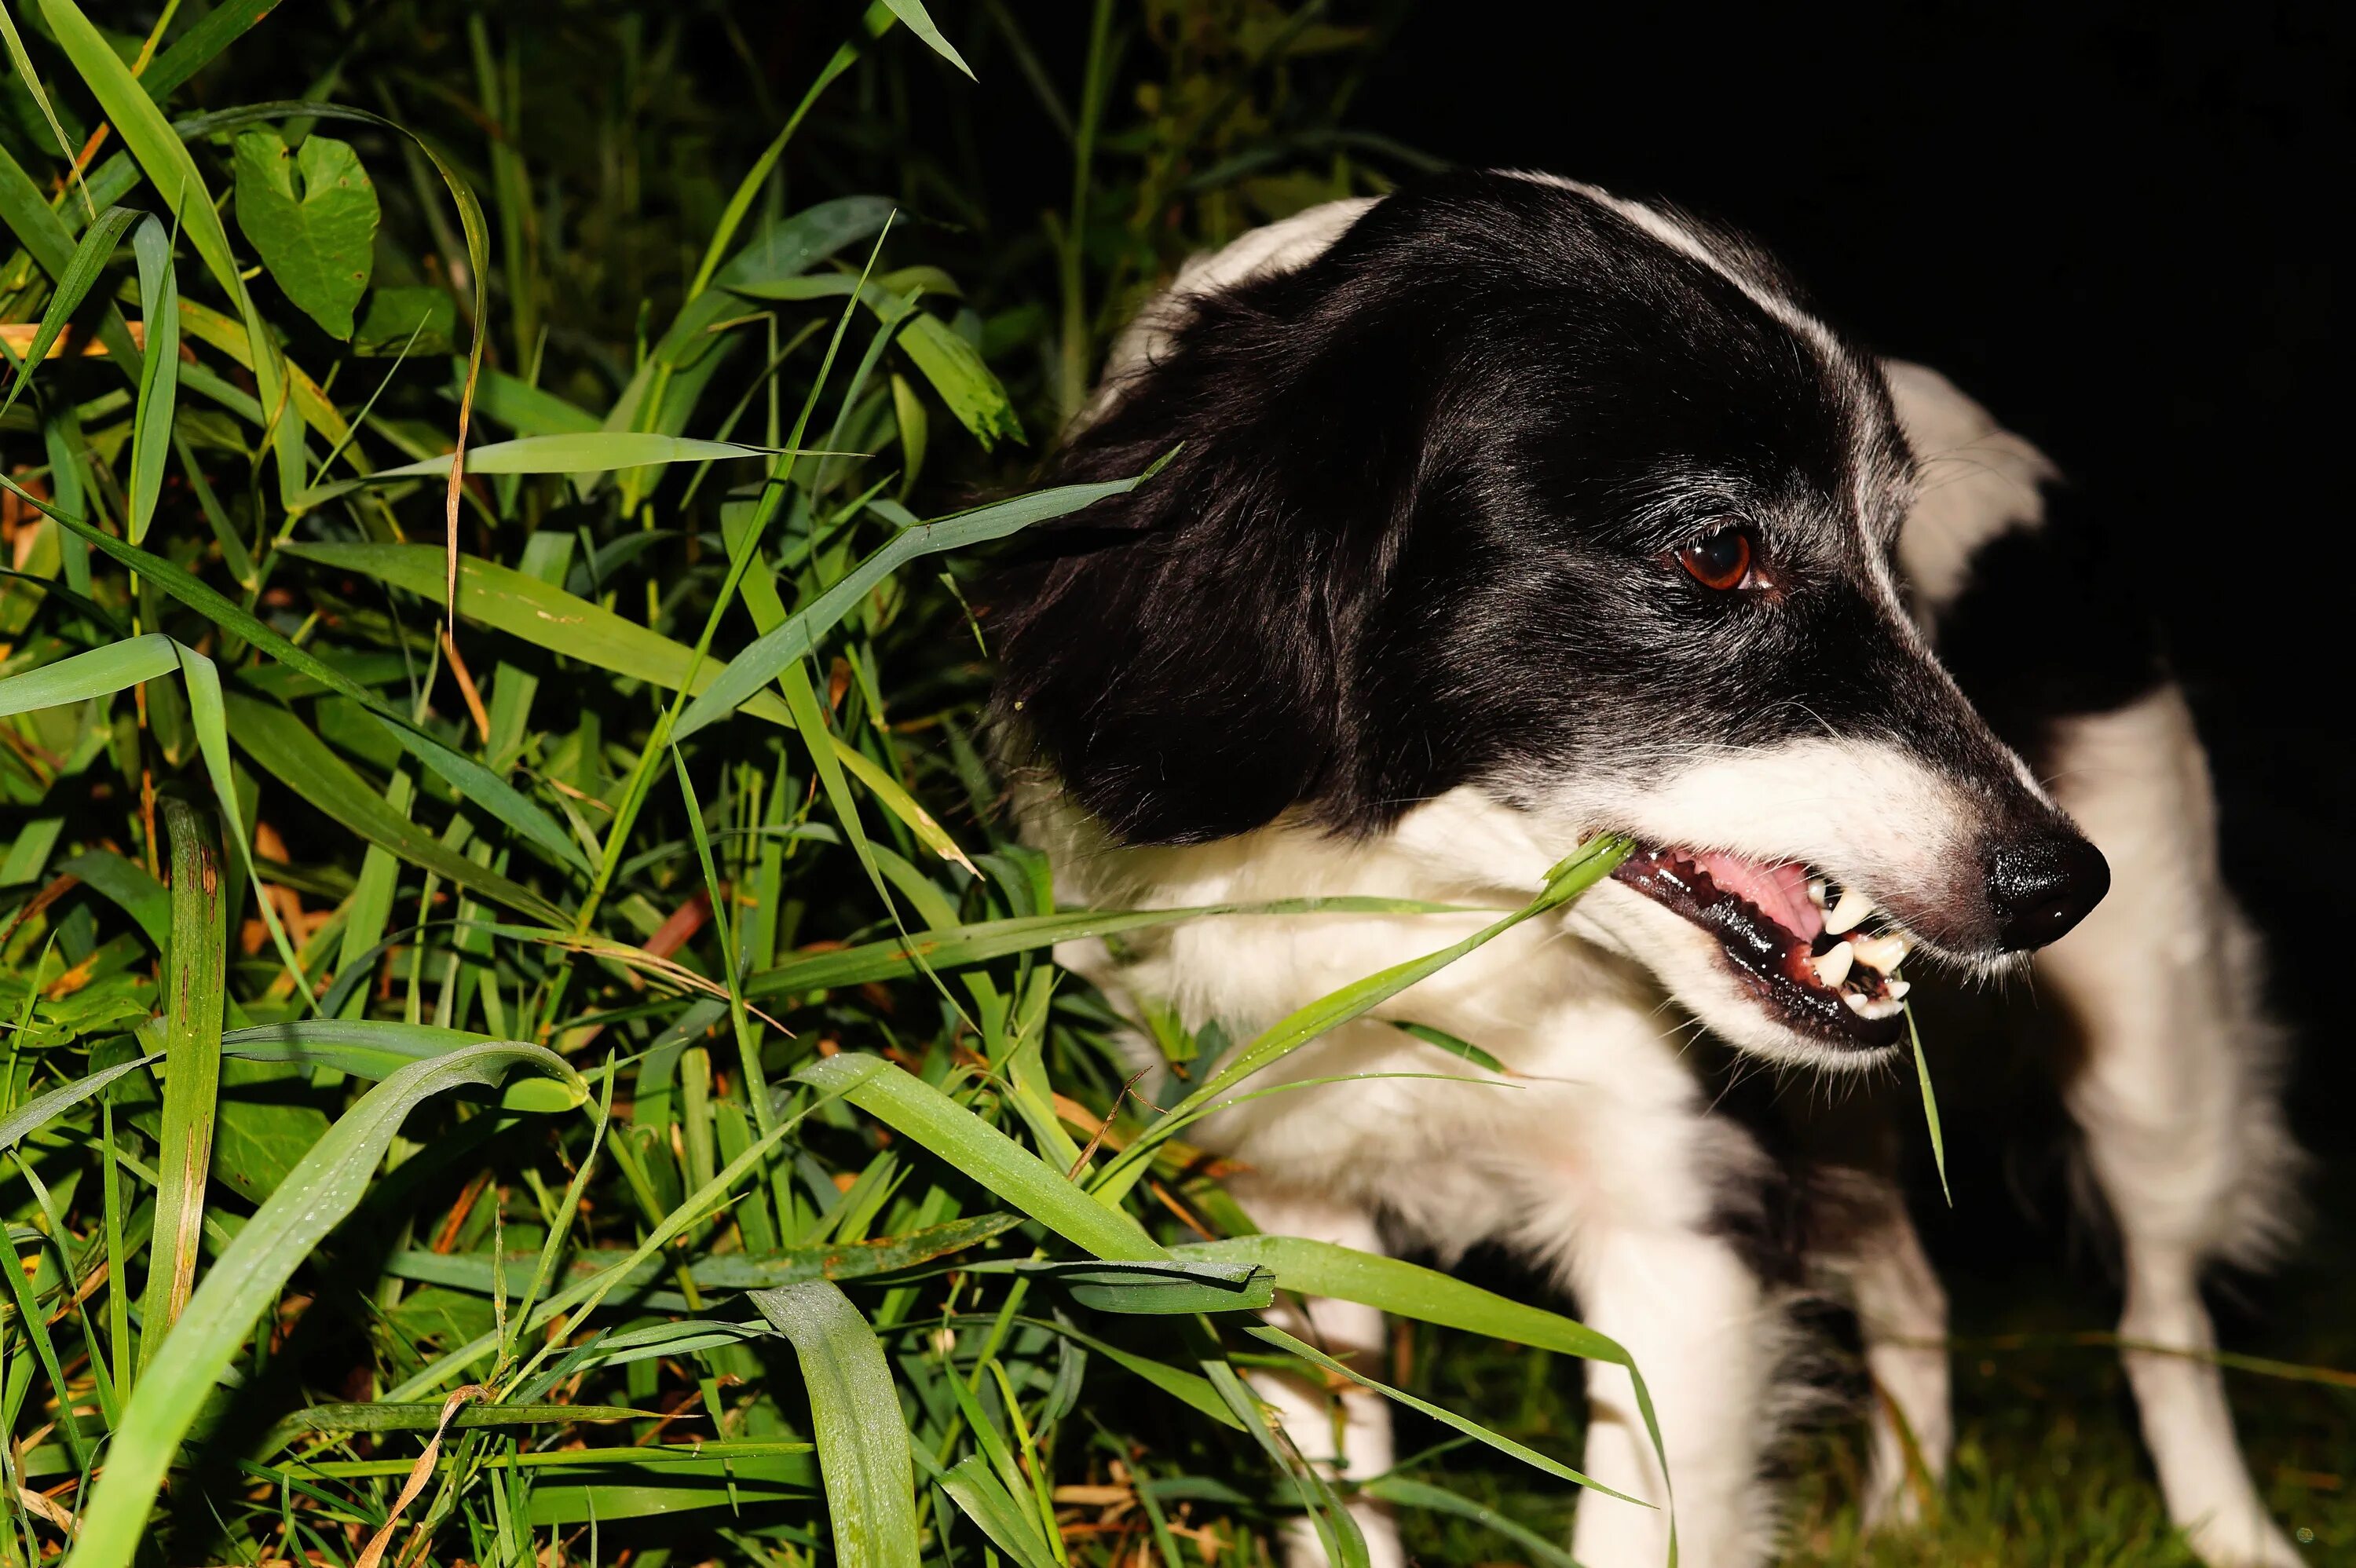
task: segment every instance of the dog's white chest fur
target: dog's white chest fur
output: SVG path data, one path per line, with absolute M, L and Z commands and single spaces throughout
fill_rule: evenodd
M 1193 1136 L 1272 1182 L 1383 1213 L 1421 1243 L 1450 1255 L 1476 1241 L 1521 1230 L 1539 1186 L 1550 1224 L 1569 1207 L 1609 1206 L 1616 1219 L 1694 1224 L 1705 1214 L 1710 1186 L 1681 1147 L 1700 1116 L 1698 1085 L 1679 1054 L 1692 1029 L 1644 970 L 1612 949 L 1575 906 L 1524 923 L 1253 1078 L 1243 1103 L 1207 1120 Z M 1055 848 L 1063 896 L 1099 907 L 1186 908 L 1342 896 L 1385 897 L 1462 906 L 1465 913 L 1214 915 L 1121 938 L 1119 955 L 1097 940 L 1060 945 L 1056 959 L 1096 982 L 1134 1016 L 1141 1003 L 1169 1008 L 1192 1029 L 1215 1020 L 1238 1042 L 1343 986 L 1460 942 L 1526 901 L 1559 852 L 1531 840 L 1516 815 L 1464 789 L 1419 808 L 1381 839 L 1349 843 L 1309 827 L 1280 826 L 1209 846 L 1143 849 L 1108 846 L 1058 806 L 1033 802 L 1033 834 Z M 1398 1027 L 1417 1022 L 1472 1044 L 1507 1068 L 1506 1078 Z M 1151 1040 L 1130 1035 L 1131 1069 L 1159 1076 L 1167 1065 Z M 1468 881 L 1463 866 L 1494 865 L 1494 877 Z

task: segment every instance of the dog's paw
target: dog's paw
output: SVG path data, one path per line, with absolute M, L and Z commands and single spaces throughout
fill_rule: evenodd
M 2213 1515 L 2188 1523 L 2183 1528 L 2187 1542 L 2208 1568 L 2306 1568 L 2306 1560 L 2276 1523 L 2262 1510 L 2254 1509 L 2237 1517 Z
M 1920 1528 L 1932 1512 L 1927 1484 L 1921 1477 L 1901 1476 L 1891 1479 L 1873 1481 L 1866 1493 L 1861 1510 L 1861 1522 L 1867 1534 L 1902 1533 Z

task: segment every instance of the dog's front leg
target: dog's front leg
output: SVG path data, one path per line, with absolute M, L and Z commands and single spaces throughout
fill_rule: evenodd
M 1758 1468 L 1779 1322 L 1749 1267 L 1727 1241 L 1701 1230 L 1584 1229 L 1573 1242 L 1569 1280 L 1586 1322 L 1631 1351 L 1653 1397 L 1666 1451 L 1682 1568 L 1736 1568 L 1762 1561 L 1769 1519 Z M 1590 1492 L 1579 1502 L 1572 1551 L 1586 1568 L 1658 1568 L 1668 1561 L 1669 1495 L 1624 1369 L 1592 1361 L 1588 1377 L 1590 1420 L 1583 1468 L 1597 1481 L 1656 1506 L 1647 1509 Z
M 2285 1568 L 2301 1560 L 2258 1498 L 2237 1443 L 2198 1276 L 2211 1256 L 2259 1261 L 2283 1230 L 2289 1175 L 2299 1157 L 2285 1125 L 2274 1080 L 2276 1043 L 2257 1006 L 2254 954 L 2220 875 L 2206 765 L 2181 696 L 2168 687 L 2114 712 L 2076 716 L 2057 726 L 2055 792 L 2111 861 L 2114 891 L 2081 928 L 2039 956 L 2040 980 L 2070 1008 L 2084 1045 L 2064 1093 L 2119 1233 L 2124 1262 L 2126 1365 L 2170 1516 L 2211 1568 Z
M 1856 1240 L 1856 1253 L 1847 1267 L 1848 1285 L 1873 1389 L 1872 1450 L 1864 1509 L 1868 1528 L 1912 1524 L 1922 1517 L 1925 1489 L 1934 1493 L 1944 1478 L 1952 1445 L 1947 1299 L 1896 1187 L 1882 1186 Z
M 1302 1456 L 1328 1475 L 1356 1483 L 1370 1479 L 1390 1467 L 1394 1449 L 1387 1405 L 1383 1396 L 1355 1384 L 1336 1394 L 1303 1378 L 1257 1371 L 1248 1380 L 1259 1398 L 1272 1407 L 1284 1432 Z M 1372 1253 L 1384 1251 L 1379 1234 L 1366 1212 L 1333 1200 L 1239 1178 L 1230 1189 L 1263 1232 L 1329 1242 Z M 1379 1376 L 1385 1322 L 1380 1311 L 1359 1304 L 1319 1297 L 1280 1299 L 1267 1320 L 1370 1376 Z M 1365 1540 L 1370 1568 L 1401 1568 L 1405 1561 L 1391 1509 L 1369 1499 L 1356 1499 L 1347 1506 Z M 1323 1568 L 1327 1556 L 1312 1523 L 1304 1517 L 1287 1531 L 1289 1568 Z

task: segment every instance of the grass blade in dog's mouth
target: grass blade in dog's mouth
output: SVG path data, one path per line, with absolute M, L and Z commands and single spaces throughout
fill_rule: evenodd
M 1908 985 L 1891 976 L 1909 949 L 1906 938 L 1893 932 L 1869 933 L 1862 927 L 1873 912 L 1869 902 L 1794 863 L 1767 864 L 1718 852 L 1641 845 L 1612 875 L 1717 937 L 1731 967 L 1778 1021 L 1845 1046 L 1876 1050 L 1894 1044 L 1902 1031 L 1901 1005 Z

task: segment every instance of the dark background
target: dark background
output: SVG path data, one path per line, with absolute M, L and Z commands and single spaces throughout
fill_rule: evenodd
M 1713 8 L 1566 6 L 1549 19 L 1526 9 L 1504 33 L 1465 5 L 1425 4 L 1406 14 L 1349 118 L 1454 162 L 1540 167 L 1691 207 L 1751 232 L 1791 265 L 1827 315 L 1880 350 L 1933 364 L 2053 456 L 2128 539 L 2212 747 L 2231 879 L 2274 938 L 2280 1004 L 2303 1028 L 2302 1072 L 2316 1090 L 2351 1087 L 2334 1025 L 2347 969 L 2335 892 L 2351 851 L 2342 556 L 2350 318 L 2337 240 L 2356 170 L 2356 11 L 2350 7 L 2011 8 L 1956 5 Z

